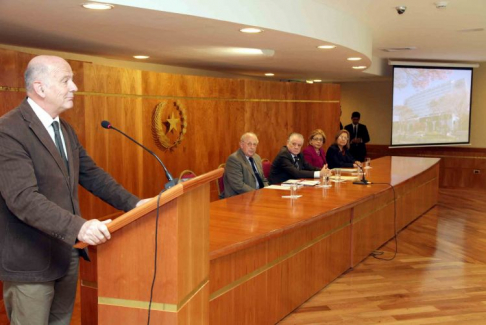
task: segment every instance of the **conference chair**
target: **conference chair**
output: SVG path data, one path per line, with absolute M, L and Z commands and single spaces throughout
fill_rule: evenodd
M 271 166 L 272 164 L 268 159 L 264 158 L 263 160 L 262 158 L 262 167 L 264 176 L 267 180 L 269 178 Z
M 218 191 L 218 195 L 220 199 L 223 199 L 224 197 L 224 183 L 223 179 L 224 173 L 223 176 L 217 179 L 216 178 L 216 183 Z M 218 168 L 225 168 L 225 163 L 223 163 L 219 165 Z
M 194 172 L 188 169 L 183 171 L 182 171 L 179 177 L 179 181 L 177 182 L 180 183 L 186 181 L 197 176 Z

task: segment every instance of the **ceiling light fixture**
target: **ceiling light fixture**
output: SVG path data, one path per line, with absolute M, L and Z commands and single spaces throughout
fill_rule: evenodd
M 85 3 L 81 6 L 87 9 L 98 10 L 109 10 L 114 8 L 114 6 L 109 4 L 100 3 L 96 3 L 92 2 L 94 3 Z
M 274 73 L 265 73 L 265 76 L 274 76 Z
M 235 48 L 231 50 L 234 52 L 234 53 L 252 55 L 262 55 L 263 53 L 264 52 L 260 49 L 250 48 Z
M 319 83 L 323 81 L 319 79 L 314 79 L 316 80 L 312 80 L 316 83 Z
M 261 55 L 270 57 L 274 55 L 275 51 L 270 49 L 266 49 L 248 48 L 230 48 L 223 51 L 227 51 L 227 53 L 237 54 L 250 55 Z
M 263 32 L 263 30 L 258 28 L 248 27 L 246 28 L 244 28 L 240 29 L 240 32 L 252 34 L 255 34 Z
M 321 46 L 317 46 L 317 48 L 322 49 L 333 49 L 337 47 L 334 45 L 319 45 Z
M 311 84 L 315 83 L 314 82 L 313 80 L 306 80 L 306 83 Z
M 150 56 L 142 55 L 134 55 L 133 58 L 138 59 L 148 59 L 149 57 Z
M 364 66 L 354 66 L 351 68 L 359 70 L 361 69 L 365 69 L 368 67 Z
M 363 58 L 357 57 L 350 57 L 346 59 L 349 61 L 358 61 L 362 59 Z

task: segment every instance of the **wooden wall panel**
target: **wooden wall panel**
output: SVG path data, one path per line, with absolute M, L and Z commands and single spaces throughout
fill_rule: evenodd
M 135 194 L 142 197 L 155 196 L 166 182 L 165 176 L 156 160 L 120 135 L 100 127 L 101 120 L 107 120 L 155 152 L 164 162 L 175 178 L 186 168 L 200 174 L 213 170 L 238 148 L 239 137 L 245 132 L 253 130 L 259 137 L 260 142 L 258 152 L 261 157 L 272 160 L 284 144 L 290 132 L 301 132 L 306 139 L 313 129 L 322 128 L 328 136 L 326 147 L 331 143 L 339 121 L 340 86 L 331 84 L 307 84 L 228 79 L 170 74 L 110 67 L 84 62 L 70 61 L 79 90 L 75 98 L 75 107 L 62 115 L 77 130 L 80 140 L 97 163 L 112 174 L 117 180 Z M 0 115 L 16 106 L 26 95 L 21 89 L 6 89 L 23 87 L 23 72 L 32 55 L 8 50 L 0 50 L 0 100 Z M 165 101 L 169 106 L 176 102 L 187 111 L 187 132 L 180 145 L 169 150 L 159 148 L 154 140 L 151 127 L 154 111 L 158 104 Z M 98 218 L 115 211 L 83 190 L 80 196 L 83 214 L 88 218 Z M 216 191 L 213 187 L 212 198 L 216 199 Z
M 391 149 L 387 146 L 381 145 L 368 145 L 368 156 L 374 159 L 379 157 L 392 155 L 396 156 L 427 157 L 434 157 L 441 158 L 440 169 L 440 176 L 439 187 L 464 187 L 482 189 L 486 189 L 486 149 L 482 148 L 458 147 L 439 147 L 405 148 L 395 148 Z

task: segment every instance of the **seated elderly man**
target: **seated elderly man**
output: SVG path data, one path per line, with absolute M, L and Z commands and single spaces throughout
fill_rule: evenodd
M 256 134 L 249 132 L 242 135 L 240 139 L 240 149 L 230 155 L 227 160 L 223 179 L 224 183 L 224 197 L 226 198 L 251 191 L 268 186 L 268 182 L 263 173 L 261 158 L 256 152 L 258 141 Z
M 276 184 L 284 182 L 290 179 L 311 178 L 319 178 L 321 173 L 328 167 L 325 164 L 322 169 L 314 167 L 306 162 L 301 151 L 304 141 L 302 134 L 296 133 L 291 133 L 287 141 L 287 145 L 282 147 L 282 148 L 275 158 L 272 164 L 269 179 L 270 184 Z

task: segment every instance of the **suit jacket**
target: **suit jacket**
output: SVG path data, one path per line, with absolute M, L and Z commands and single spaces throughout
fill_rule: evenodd
M 42 282 L 55 280 L 63 276 L 67 271 L 71 257 L 71 252 L 79 231 L 86 220 L 81 217 L 78 196 L 78 184 L 118 209 L 127 211 L 134 208 L 139 199 L 127 191 L 108 174 L 96 165 L 79 142 L 74 130 L 69 124 L 61 120 L 62 130 L 66 148 L 69 166 L 69 172 L 49 134 L 25 99 L 21 105 L 0 118 L 0 280 L 24 282 Z
M 310 178 L 314 178 L 314 172 L 322 170 L 308 164 L 304 158 L 302 152 L 297 155 L 299 168 L 295 167 L 294 161 L 291 154 L 286 146 L 284 145 L 273 161 L 271 168 L 269 179 L 270 184 L 276 184 L 284 182 L 290 179 Z
M 366 125 L 360 124 L 358 122 L 358 129 L 357 134 L 354 134 L 353 124 L 352 123 L 345 126 L 345 129 L 349 132 L 350 136 L 350 149 L 351 154 L 356 160 L 363 161 L 366 156 L 367 151 L 366 150 L 366 143 L 370 142 L 370 137 Z M 362 143 L 352 143 L 351 141 L 355 138 L 362 138 Z
M 303 150 L 303 154 L 306 161 L 311 165 L 318 168 L 322 169 L 326 163 L 326 159 L 324 150 L 323 150 L 321 146 L 320 151 L 320 156 L 316 153 L 315 149 L 312 145 L 309 145 Z
M 223 178 L 224 186 L 224 197 L 229 197 L 255 190 L 257 186 L 252 166 L 241 149 L 238 149 L 237 151 L 231 154 L 228 158 L 225 166 L 225 170 Z M 268 182 L 263 173 L 261 158 L 258 154 L 254 154 L 253 158 L 257 169 L 264 184 L 264 186 L 268 186 Z
M 328 166 L 329 169 L 336 168 L 352 168 L 354 164 L 355 160 L 350 154 L 348 150 L 345 150 L 343 155 L 343 153 L 335 143 L 328 148 L 326 155 Z

